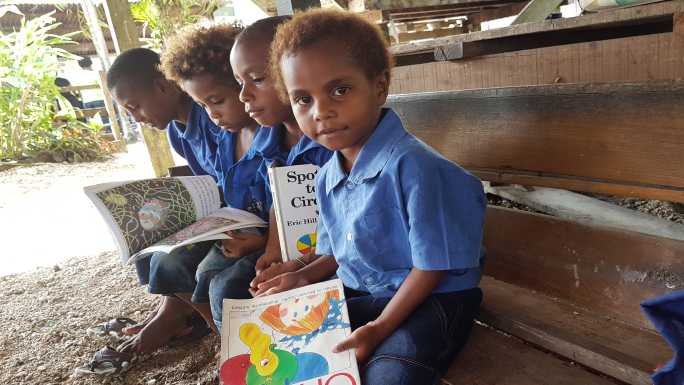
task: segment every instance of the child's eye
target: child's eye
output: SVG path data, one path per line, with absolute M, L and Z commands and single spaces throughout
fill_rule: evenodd
M 258 84 L 262 83 L 265 79 L 265 77 L 261 77 L 259 78 L 253 78 L 253 83 Z
M 348 92 L 350 88 L 348 87 L 339 87 L 333 91 L 333 95 L 336 96 L 342 96 L 348 93 Z
M 221 100 L 211 102 L 215 105 L 218 105 L 223 104 L 224 100 L 225 99 L 221 99 Z
M 297 104 L 303 106 L 311 103 L 312 102 L 312 98 L 310 97 L 300 97 L 295 100 L 296 105 Z

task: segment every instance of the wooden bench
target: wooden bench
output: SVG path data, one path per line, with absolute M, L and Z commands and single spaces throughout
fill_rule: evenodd
M 672 358 L 673 352 L 638 307 L 643 300 L 684 288 L 684 241 L 490 205 L 487 210 L 483 242 L 489 253 L 481 286 L 485 295 L 478 321 L 489 327 L 476 325 L 470 341 L 443 381 L 452 384 L 604 384 L 612 383 L 649 384 L 654 365 Z M 643 82 L 548 85 L 438 92 L 389 96 L 387 105 L 397 110 L 408 131 L 485 181 L 684 202 L 684 81 L 647 81 Z

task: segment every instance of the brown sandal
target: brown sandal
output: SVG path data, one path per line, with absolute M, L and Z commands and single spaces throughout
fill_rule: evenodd
M 95 339 L 101 339 L 108 340 L 115 342 L 129 338 L 131 336 L 123 333 L 123 328 L 137 324 L 137 322 L 129 318 L 123 317 L 118 317 L 106 322 L 101 323 L 95 326 L 89 327 L 86 331 L 89 336 Z

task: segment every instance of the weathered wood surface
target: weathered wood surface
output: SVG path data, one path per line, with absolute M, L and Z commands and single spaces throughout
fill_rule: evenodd
M 562 384 L 573 385 L 577 384 L 588 385 L 614 385 L 615 382 L 597 376 L 515 340 L 482 326 L 474 325 L 469 341 L 443 379 L 444 385 L 504 385 L 557 385 Z
M 445 44 L 460 42 L 469 42 L 493 39 L 519 35 L 524 35 L 559 31 L 592 28 L 600 28 L 610 25 L 616 26 L 621 25 L 629 25 L 649 23 L 649 19 L 658 18 L 684 11 L 684 2 L 669 1 L 647 5 L 603 12 L 571 18 L 547 20 L 541 22 L 529 23 L 502 28 L 436 39 L 429 41 L 405 44 L 390 48 L 395 55 L 408 55 L 419 52 L 432 51 L 435 47 Z
M 567 190 L 537 187 L 527 191 L 511 185 L 493 186 L 485 182 L 485 192 L 497 195 L 508 200 L 528 206 L 545 213 L 557 217 L 604 226 L 684 241 L 684 225 L 662 218 L 642 212 L 617 205 Z
M 484 299 L 478 319 L 486 324 L 529 342 L 544 349 L 563 356 L 573 361 L 628 383 L 648 385 L 652 382 L 650 377 L 654 366 L 661 362 L 665 362 L 673 356 L 673 351 L 658 333 L 644 330 L 551 298 L 489 277 L 485 277 L 480 285 L 484 294 Z
M 684 201 L 684 178 L 682 174 L 684 134 L 684 82 L 644 82 L 640 83 L 601 83 L 483 89 L 389 96 L 387 106 L 395 109 L 402 119 L 407 130 L 449 159 L 466 168 L 484 168 L 501 172 L 522 170 L 532 175 L 584 180 L 605 183 L 618 183 L 659 189 L 665 186 L 668 193 L 676 191 L 676 201 Z M 513 183 L 549 187 L 542 183 Z
M 560 6 L 563 0 L 531 0 L 520 14 L 513 20 L 512 25 L 543 21 L 558 7 Z
M 582 223 L 554 217 L 497 207 L 489 207 L 486 215 L 483 244 L 487 248 L 489 256 L 484 268 L 485 274 L 500 280 L 570 302 L 578 306 L 645 328 L 653 330 L 653 326 L 640 309 L 639 303 L 650 298 L 684 288 L 684 242 L 638 233 Z
M 390 90 L 390 94 L 399 94 L 482 88 L 585 82 L 632 81 L 684 78 L 684 34 L 662 33 L 651 35 L 573 44 L 483 56 L 448 62 L 432 62 L 435 54 L 431 51 L 419 55 L 397 56 L 398 67 L 394 68 Z
M 483 22 L 497 19 L 504 18 L 516 15 L 526 6 L 526 2 L 520 2 L 509 5 L 491 10 L 484 11 L 471 14 L 468 15 L 467 24 L 480 24 Z

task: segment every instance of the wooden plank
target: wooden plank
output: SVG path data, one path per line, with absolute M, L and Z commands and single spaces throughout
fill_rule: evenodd
M 465 33 L 467 33 L 467 29 L 462 27 L 453 27 L 455 28 L 437 29 L 431 31 L 427 31 L 408 33 L 399 33 L 399 43 L 404 43 L 410 41 L 436 38 L 446 36 L 450 36 Z
M 651 330 L 655 329 L 639 307 L 639 303 L 650 298 L 684 288 L 684 242 L 644 234 L 583 223 L 550 216 L 497 207 L 489 207 L 486 214 L 483 244 L 487 249 L 489 256 L 484 268 L 484 273 L 497 279 L 567 301 L 590 310 Z
M 394 108 L 402 118 L 407 130 L 415 135 L 446 157 L 463 166 L 503 170 L 525 170 L 540 176 L 553 175 L 658 187 L 684 188 L 681 167 L 684 157 L 681 146 L 684 141 L 684 131 L 679 129 L 684 123 L 684 81 L 671 82 L 607 83 L 565 84 L 440 92 L 389 96 L 387 105 Z
M 673 28 L 671 19 L 663 20 L 658 19 L 652 23 L 635 26 L 621 26 L 601 29 L 600 31 L 580 29 L 572 31 L 557 31 L 540 34 L 520 35 L 468 42 L 459 42 L 435 46 L 435 60 L 456 60 L 494 54 L 527 50 L 564 45 L 590 42 L 589 47 L 592 51 L 589 57 L 601 57 L 594 52 L 598 46 L 597 40 L 603 41 L 607 40 L 650 35 L 671 32 Z M 600 64 L 594 71 L 600 71 Z
M 95 84 L 92 85 L 76 86 L 64 87 L 60 88 L 61 93 L 62 92 L 69 92 L 85 90 L 99 89 L 100 87 L 99 85 Z
M 415 13 L 449 9 L 464 5 L 483 2 L 480 0 L 350 0 L 348 3 L 348 9 L 353 12 L 358 12 L 372 10 L 388 10 L 392 11 L 401 10 L 401 12 L 410 12 Z
M 570 191 L 550 188 L 539 187 L 526 191 L 510 185 L 494 186 L 485 181 L 485 191 L 504 198 L 533 208 L 537 210 L 557 217 L 604 226 L 647 234 L 656 236 L 684 241 L 684 225 L 648 214 L 579 194 Z
M 466 24 L 482 24 L 483 22 L 497 19 L 504 18 L 516 15 L 526 6 L 526 2 L 521 2 L 485 11 L 466 15 L 468 18 Z
M 541 176 L 529 172 L 510 170 L 500 170 L 466 167 L 469 172 L 483 181 L 530 186 L 540 186 L 575 191 L 579 191 L 629 197 L 634 197 L 684 203 L 684 189 L 670 188 L 665 188 L 661 186 L 649 186 L 626 184 L 620 184 L 610 181 L 579 179 L 555 176 Z
M 433 49 L 438 46 L 460 42 L 470 42 L 522 35 L 539 34 L 551 31 L 559 32 L 583 29 L 601 29 L 608 26 L 622 26 L 651 24 L 655 21 L 672 21 L 675 13 L 684 11 L 684 2 L 667 1 L 665 2 L 596 13 L 573 18 L 556 19 L 520 25 L 515 25 L 503 28 L 441 38 L 430 41 L 406 44 L 390 48 L 395 55 L 408 55 Z
M 484 295 L 484 299 L 478 319 L 488 325 L 520 338 L 544 349 L 563 356 L 572 361 L 583 365 L 630 384 L 650 385 L 652 370 L 656 364 L 668 361 L 675 353 L 658 333 L 641 329 L 551 298 L 489 277 L 484 277 L 480 285 Z
M 559 7 L 563 0 L 531 0 L 515 19 L 513 20 L 512 25 L 543 21 L 557 8 Z
M 469 340 L 443 379 L 443 384 L 450 385 L 464 384 L 473 385 L 527 385 L 531 384 L 542 385 L 577 384 L 588 385 L 615 385 L 612 381 L 597 376 L 553 357 L 529 346 L 482 326 L 474 325 Z

